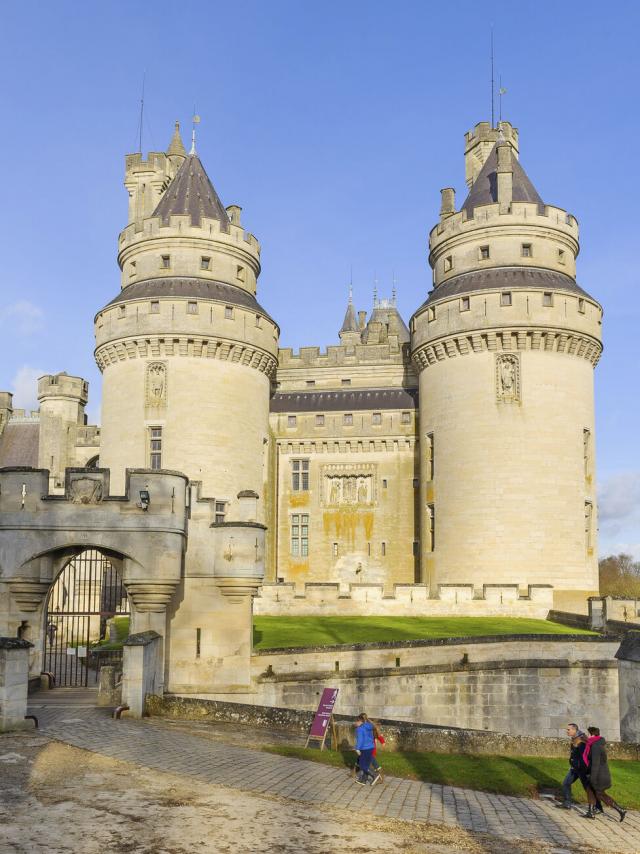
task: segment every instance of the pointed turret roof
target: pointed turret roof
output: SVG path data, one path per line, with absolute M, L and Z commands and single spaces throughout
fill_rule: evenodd
M 340 330 L 340 334 L 347 332 L 358 332 L 356 316 L 351 296 L 350 297 L 342 326 Z
M 180 125 L 178 120 L 175 123 L 174 133 L 170 144 L 167 150 L 167 156 L 176 155 L 186 157 L 186 150 L 183 143 L 180 132 Z
M 197 154 L 190 154 L 185 159 L 174 178 L 165 192 L 152 215 L 160 217 L 167 223 L 171 215 L 190 215 L 193 225 L 199 225 L 203 217 L 216 219 L 227 229 L 230 222 L 227 213 L 210 180 Z
M 497 152 L 495 144 L 471 188 L 462 208 L 466 213 L 468 218 L 472 218 L 474 208 L 498 202 L 497 193 Z M 513 175 L 513 182 L 512 201 L 517 202 L 532 202 L 544 207 L 544 203 L 516 157 L 512 155 Z

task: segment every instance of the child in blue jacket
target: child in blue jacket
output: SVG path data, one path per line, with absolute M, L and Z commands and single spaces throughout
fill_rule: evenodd
M 358 764 L 360 772 L 356 779 L 356 783 L 364 785 L 370 775 L 375 782 L 376 776 L 372 774 L 369 769 L 371 764 L 375 745 L 373 726 L 365 714 L 360 714 L 356 720 L 356 744 L 355 749 L 359 757 Z

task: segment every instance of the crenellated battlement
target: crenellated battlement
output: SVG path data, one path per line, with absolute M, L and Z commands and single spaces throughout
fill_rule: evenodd
M 225 224 L 216 219 L 203 217 L 200 224 L 193 224 L 190 214 L 172 214 L 167 222 L 158 216 L 147 217 L 139 223 L 130 223 L 121 232 L 119 238 L 119 253 L 123 252 L 126 248 L 151 239 L 165 239 L 169 237 L 193 237 L 199 240 L 210 239 L 238 246 L 247 242 L 258 255 L 260 251 L 260 245 L 256 237 L 241 226 L 232 222 Z
M 427 584 L 395 584 L 391 593 L 382 584 L 366 584 L 310 583 L 298 585 L 291 583 L 263 584 L 254 603 L 254 614 L 259 615 L 370 615 L 437 616 L 441 615 L 526 616 L 546 617 L 553 604 L 553 587 L 549 585 L 526 585 L 522 590 L 518 584 L 440 584 L 435 595 L 430 597 Z

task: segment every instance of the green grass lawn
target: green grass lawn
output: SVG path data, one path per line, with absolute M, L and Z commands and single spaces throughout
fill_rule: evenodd
M 122 648 L 125 640 L 129 637 L 130 617 L 131 616 L 127 615 L 112 617 L 115 630 L 115 637 L 113 641 L 103 640 L 92 645 L 92 649 L 97 650 L 116 650 Z
M 410 640 L 516 634 L 594 634 L 585 630 L 576 629 L 542 619 L 486 617 L 292 617 L 258 616 L 254 618 L 254 649 L 263 649 Z
M 560 792 L 560 784 L 568 769 L 568 760 L 563 758 L 517 757 L 406 752 L 389 752 L 379 750 L 377 755 L 385 774 L 437 784 L 457 786 L 495 793 L 527 797 L 535 796 L 542 789 L 556 788 Z M 613 760 L 609 763 L 614 784 L 609 793 L 625 807 L 640 809 L 640 762 Z M 340 767 L 351 767 L 355 761 L 355 753 L 284 746 L 279 745 L 262 748 L 269 752 L 313 761 Z M 577 782 L 573 788 L 574 800 L 587 803 L 581 784 Z

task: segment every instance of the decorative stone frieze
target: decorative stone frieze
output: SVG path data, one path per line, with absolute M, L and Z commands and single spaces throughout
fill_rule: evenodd
M 550 328 L 508 328 L 510 329 L 488 330 L 456 335 L 424 343 L 413 352 L 413 359 L 419 371 L 423 370 L 436 363 L 451 358 L 467 355 L 471 352 L 524 350 L 541 350 L 564 353 L 586 359 L 595 367 L 601 355 L 602 347 L 599 341 L 587 335 Z
M 181 356 L 198 357 L 232 362 L 256 369 L 271 378 L 275 375 L 277 360 L 272 354 L 254 345 L 222 338 L 197 336 L 191 337 L 152 336 L 143 338 L 117 341 L 105 344 L 96 350 L 95 357 L 101 372 L 110 365 L 130 359 L 145 358 L 162 358 L 170 356 Z M 162 394 L 166 395 L 166 378 Z M 155 376 L 156 385 L 159 386 L 159 376 Z
M 496 393 L 498 402 L 519 402 L 521 399 L 521 388 L 520 359 L 519 354 L 506 353 L 496 355 Z
M 146 375 L 146 405 L 155 409 L 166 407 L 167 401 L 167 365 L 163 362 L 152 362 L 147 366 Z
M 129 595 L 133 601 L 138 612 L 155 612 L 159 613 L 164 611 L 171 600 L 178 583 L 178 581 L 169 580 L 171 581 L 138 581 L 125 583 L 126 588 Z

